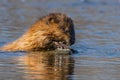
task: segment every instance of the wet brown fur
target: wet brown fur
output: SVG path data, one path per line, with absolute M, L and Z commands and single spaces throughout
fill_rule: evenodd
M 55 44 L 55 42 L 64 42 L 65 45 L 69 46 L 73 44 L 74 44 L 75 40 L 75 36 L 74 29 L 73 21 L 69 17 L 64 14 L 60 13 L 52 13 L 48 15 L 43 17 L 32 25 L 25 34 L 18 39 L 13 42 L 10 43 L 0 48 L 0 50 L 5 51 L 27 51 L 44 50 L 50 50 L 55 49 L 57 48 Z

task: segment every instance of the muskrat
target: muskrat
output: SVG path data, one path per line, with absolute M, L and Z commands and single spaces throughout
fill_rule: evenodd
M 72 19 L 66 15 L 61 13 L 52 13 L 48 14 L 48 15 L 41 18 L 30 27 L 21 37 L 16 40 L 12 42 L 7 44 L 0 48 L 0 50 L 5 51 L 32 51 L 47 50 L 64 49 L 68 49 L 69 47 L 70 46 L 75 43 L 75 36 L 74 25 Z

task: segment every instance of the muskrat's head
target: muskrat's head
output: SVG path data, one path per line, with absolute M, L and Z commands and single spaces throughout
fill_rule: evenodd
M 72 19 L 64 14 L 60 13 L 52 13 L 46 16 L 41 19 L 43 23 L 44 22 L 45 22 L 47 29 L 46 33 L 43 35 L 49 36 L 45 39 L 50 38 L 48 40 L 53 43 L 54 41 L 55 46 L 62 48 L 65 48 L 65 46 L 69 46 L 73 44 L 74 44 L 75 40 L 75 38 L 74 25 Z

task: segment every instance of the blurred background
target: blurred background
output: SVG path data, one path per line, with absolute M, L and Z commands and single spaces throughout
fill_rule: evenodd
M 120 35 L 120 0 L 62 0 L 64 1 L 58 0 L 4 0 L 0 0 L 0 46 L 1 46 L 16 39 L 22 35 L 33 23 L 41 17 L 46 15 L 50 13 L 58 12 L 67 14 L 69 16 L 73 19 L 75 27 L 76 37 L 76 43 L 72 46 L 70 47 L 77 51 L 77 53 L 70 55 L 66 52 L 62 52 L 62 54 L 58 52 L 40 52 L 36 53 L 32 52 L 31 53 L 19 52 L 0 52 L 0 80 L 119 80 L 120 78 L 119 73 L 120 75 Z

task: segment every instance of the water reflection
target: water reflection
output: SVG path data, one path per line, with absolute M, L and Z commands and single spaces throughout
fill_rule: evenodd
M 72 75 L 73 74 L 74 64 L 74 60 L 69 54 L 69 52 L 61 53 L 63 52 L 57 52 L 49 51 L 47 52 L 31 52 L 25 55 L 20 57 L 19 60 L 19 61 L 21 64 L 26 66 L 27 67 L 23 67 L 24 71 L 24 73 L 27 75 L 23 76 L 27 79 L 34 80 L 32 79 L 37 80 L 35 79 L 44 80 L 69 80 L 69 75 Z
M 4 45 L 5 43 L 10 42 L 14 40 L 24 33 L 38 18 L 48 14 L 48 13 L 59 12 L 65 13 L 71 17 L 75 23 L 76 41 L 75 45 L 72 45 L 74 49 L 78 50 L 78 54 L 77 55 L 73 55 L 72 54 L 73 58 L 68 54 L 61 54 L 59 51 L 60 54 L 56 54 L 55 52 L 33 52 L 21 55 L 18 55 L 21 53 L 1 53 L 0 51 L 0 80 L 38 80 L 73 80 L 120 80 L 120 75 L 119 77 L 120 71 L 120 35 L 119 37 L 120 31 L 120 0 L 65 0 L 49 0 L 51 1 L 45 0 L 0 0 L 0 46 Z M 75 58 L 75 62 L 74 64 L 74 60 Z

